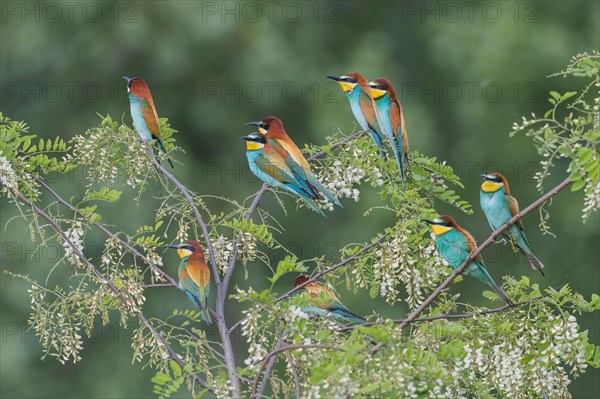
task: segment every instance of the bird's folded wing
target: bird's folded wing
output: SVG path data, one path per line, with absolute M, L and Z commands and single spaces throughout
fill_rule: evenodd
M 509 195 L 505 195 L 505 202 L 510 211 L 510 212 L 513 217 L 517 214 L 519 213 L 519 208 L 518 201 L 514 197 Z M 516 223 L 520 230 L 523 230 L 523 226 L 522 221 L 520 218 Z
M 142 98 L 140 103 L 143 116 L 145 120 L 149 130 L 154 138 L 156 139 L 160 137 L 159 125 L 158 118 L 156 111 L 150 102 L 146 99 Z
M 408 153 L 408 138 L 405 127 L 405 123 L 402 108 L 399 102 L 393 100 L 390 105 L 390 121 L 392 129 L 394 136 L 398 137 L 402 139 L 402 149 L 404 153 Z
M 362 111 L 365 119 L 370 129 L 378 135 L 381 140 L 381 132 L 380 125 L 377 114 L 375 108 L 376 107 L 371 97 L 367 94 L 361 91 L 359 97 L 359 104 Z

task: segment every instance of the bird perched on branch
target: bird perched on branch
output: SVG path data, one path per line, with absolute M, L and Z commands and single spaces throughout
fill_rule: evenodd
M 310 207 L 316 212 L 324 216 L 324 214 L 315 201 L 320 197 L 314 192 L 312 187 L 306 179 L 301 179 L 297 178 L 293 171 L 276 149 L 269 144 L 266 135 L 259 132 L 240 137 L 246 141 L 246 154 L 251 171 L 262 181 L 271 187 L 281 188 L 300 198 Z
M 364 131 L 368 131 L 374 142 L 378 148 L 381 155 L 386 159 L 386 154 L 383 148 L 383 143 L 384 139 L 382 133 L 376 109 L 375 103 L 371 95 L 371 89 L 367 80 L 358 73 L 354 72 L 347 75 L 337 76 L 326 76 L 329 78 L 337 81 L 341 88 L 347 96 L 353 113 L 358 123 Z
M 308 162 L 300 150 L 287 134 L 280 119 L 271 116 L 256 122 L 248 122 L 247 125 L 253 125 L 258 127 L 260 133 L 265 134 L 269 144 L 285 161 L 296 179 L 305 181 L 315 195 L 319 197 L 322 194 L 331 202 L 343 208 L 337 197 L 320 182 L 318 178 L 312 171 Z
M 197 241 L 190 240 L 178 245 L 175 244 L 167 245 L 167 247 L 176 249 L 181 261 L 178 271 L 179 283 L 179 287 L 186 293 L 189 298 L 202 312 L 202 319 L 208 324 L 212 324 L 208 309 L 208 298 L 210 290 L 210 271 L 205 259 L 204 253 L 202 247 Z
M 480 205 L 493 231 L 498 229 L 519 212 L 518 200 L 511 196 L 509 185 L 505 177 L 499 173 L 486 174 L 482 175 L 484 181 L 481 186 L 480 195 Z M 520 218 L 517 222 L 508 227 L 503 233 L 527 258 L 533 269 L 539 270 L 542 275 L 545 275 L 543 271 L 544 266 L 534 254 L 524 233 L 522 220 Z
M 403 186 L 405 174 L 404 169 L 404 163 L 410 172 L 409 153 L 409 146 L 402 106 L 399 101 L 396 93 L 389 80 L 383 77 L 369 83 L 371 95 L 375 103 L 380 123 L 381 131 L 392 147 L 401 173 L 402 182 Z
M 130 111 L 136 131 L 143 140 L 148 142 L 154 139 L 160 151 L 167 153 L 160 133 L 159 120 L 151 93 L 147 85 L 143 79 L 137 77 L 131 78 L 124 76 L 123 78 L 127 81 L 127 85 L 130 104 Z M 171 167 L 174 167 L 171 160 L 168 157 L 167 159 Z
M 343 324 L 361 324 L 367 322 L 364 318 L 350 311 L 346 306 L 342 304 L 332 290 L 326 288 L 320 283 L 313 281 L 303 287 L 304 290 L 309 293 L 311 300 L 311 304 L 302 309 L 305 313 L 327 318 Z M 295 279 L 294 288 L 309 280 L 309 277 L 305 275 L 300 275 Z
M 459 226 L 451 216 L 444 215 L 432 220 L 420 219 L 424 222 L 430 224 L 435 238 L 437 250 L 441 257 L 447 261 L 453 269 L 457 269 L 464 261 L 476 248 L 475 240 L 469 232 Z M 478 279 L 487 285 L 497 294 L 499 298 L 505 301 L 513 307 L 513 302 L 504 291 L 493 279 L 487 270 L 483 262 L 481 255 L 477 255 L 463 270 L 463 273 L 470 276 Z

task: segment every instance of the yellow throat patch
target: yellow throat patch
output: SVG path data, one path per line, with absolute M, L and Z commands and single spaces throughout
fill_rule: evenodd
M 177 252 L 181 259 L 185 258 L 191 255 L 192 253 L 192 251 L 186 249 L 180 248 L 177 251 Z
M 267 135 L 268 131 L 265 129 L 261 127 L 258 127 L 259 132 L 265 135 Z
M 338 82 L 343 91 L 347 93 L 348 92 L 352 91 L 352 90 L 356 85 L 358 83 L 353 83 L 340 81 Z
M 373 99 L 377 99 L 384 96 L 386 93 L 387 95 L 387 91 L 373 88 L 371 88 L 370 91 L 373 98 Z
M 247 150 L 252 150 L 250 151 L 259 150 L 261 149 L 265 146 L 263 145 L 265 144 L 252 141 L 247 141 L 246 144 Z
M 495 192 L 502 188 L 503 184 L 485 180 L 482 184 L 481 189 L 483 192 L 490 193 Z
M 434 235 L 438 236 L 443 234 L 453 229 L 451 227 L 439 225 L 431 225 L 432 230 L 434 234 Z

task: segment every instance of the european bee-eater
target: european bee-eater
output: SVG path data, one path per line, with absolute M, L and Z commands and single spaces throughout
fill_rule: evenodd
M 246 154 L 251 171 L 262 181 L 271 187 L 282 188 L 300 198 L 315 211 L 325 216 L 323 212 L 314 202 L 320 198 L 313 190 L 309 184 L 305 179 L 298 179 L 285 161 L 277 151 L 268 143 L 266 135 L 259 132 L 240 137 L 246 141 Z
M 147 142 L 155 140 L 160 151 L 167 153 L 160 133 L 159 120 L 151 93 L 147 85 L 143 79 L 137 77 L 131 78 L 124 76 L 123 78 L 127 81 L 127 85 L 130 104 L 130 111 L 134 126 L 140 137 Z M 167 157 L 170 167 L 174 167 L 172 161 Z
M 383 149 L 383 138 L 376 110 L 376 106 L 371 94 L 369 83 L 365 78 L 358 73 L 354 72 L 347 75 L 339 76 L 326 76 L 329 78 L 337 81 L 341 88 L 347 96 L 353 113 L 360 126 L 364 131 L 368 131 L 379 150 L 380 154 L 385 158 L 386 154 Z
M 319 316 L 331 319 L 339 323 L 346 324 L 361 324 L 367 322 L 364 318 L 350 311 L 346 306 L 342 304 L 332 290 L 326 288 L 321 284 L 315 281 L 308 284 L 303 287 L 309 294 L 311 299 L 311 304 L 302 309 L 305 313 Z M 309 277 L 305 275 L 299 275 L 295 280 L 294 287 L 302 284 L 309 280 Z
M 510 193 L 509 185 L 505 177 L 499 173 L 493 173 L 482 176 L 484 180 L 481 187 L 480 196 L 480 205 L 493 231 L 498 229 L 519 212 L 518 202 Z M 543 271 L 544 266 L 533 253 L 524 232 L 522 221 L 520 218 L 517 222 L 506 229 L 503 234 L 506 237 L 526 256 L 530 263 L 532 268 L 539 270 L 542 275 L 545 275 Z
M 280 119 L 272 116 L 263 119 L 257 122 L 248 122 L 247 125 L 253 125 L 258 127 L 259 132 L 266 135 L 269 145 L 276 150 L 286 163 L 297 179 L 306 180 L 313 193 L 320 197 L 320 192 L 331 202 L 341 207 L 343 207 L 336 196 L 323 185 L 312 171 L 308 162 L 300 150 L 287 134 Z
M 459 226 L 451 216 L 444 215 L 432 220 L 420 219 L 430 225 L 435 237 L 437 252 L 455 269 L 459 267 L 471 252 L 475 251 L 476 245 L 473 236 L 467 231 Z M 474 277 L 485 283 L 497 294 L 499 298 L 505 301 L 511 306 L 514 304 L 501 287 L 497 285 L 487 270 L 480 255 L 462 270 L 464 274 Z
M 189 298 L 202 312 L 202 318 L 208 325 L 212 323 L 208 310 L 208 298 L 210 290 L 210 271 L 205 259 L 204 253 L 200 244 L 197 241 L 190 240 L 178 245 L 172 244 L 167 247 L 176 249 L 181 261 L 178 271 L 179 283 L 179 287 L 186 293 Z
M 371 95 L 375 102 L 383 135 L 389 140 L 392 147 L 400 169 L 402 181 L 404 185 L 404 166 L 403 161 L 405 162 L 408 170 L 410 171 L 409 156 L 408 157 L 409 146 L 402 106 L 399 101 L 396 93 L 389 80 L 385 78 L 379 78 L 369 83 L 370 87 Z

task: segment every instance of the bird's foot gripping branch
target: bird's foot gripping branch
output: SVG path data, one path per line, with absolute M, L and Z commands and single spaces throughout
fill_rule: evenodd
M 204 189 L 178 175 L 185 167 L 169 168 L 169 159 L 185 163 L 175 141 L 176 133 L 164 119 L 157 120 L 159 135 L 140 142 L 138 132 L 105 116 L 99 125 L 70 140 L 43 140 L 28 132 L 26 124 L 0 116 L 0 185 L 3 212 L 22 218 L 39 250 L 56 242 L 62 249 L 61 256 L 31 270 L 3 270 L 30 291 L 32 307 L 29 324 L 39 337 L 44 354 L 65 363 L 80 361 L 85 336 L 91 335 L 96 325 L 114 322 L 131 330 L 132 359 L 157 371 L 151 383 L 157 396 L 166 398 L 185 385 L 195 396 L 244 397 L 465 397 L 567 397 L 569 380 L 578 377 L 589 365 L 600 368 L 600 351 L 580 328 L 577 316 L 600 309 L 599 295 L 581 296 L 569 283 L 552 289 L 540 274 L 520 265 L 487 268 L 480 255 L 504 233 L 517 249 L 526 251 L 522 218 L 535 209 L 541 209 L 542 228 L 547 229 L 548 199 L 559 200 L 566 187 L 586 193 L 581 213 L 586 221 L 598 207 L 598 146 L 600 134 L 597 112 L 600 101 L 590 89 L 599 85 L 600 57 L 596 54 L 576 57 L 564 73 L 589 79 L 579 93 L 551 93 L 551 110 L 544 116 L 525 119 L 514 127 L 514 133 L 524 132 L 533 139 L 543 158 L 538 181 L 541 197 L 520 209 L 512 203 L 507 181 L 489 173 L 478 187 L 465 187 L 449 166 L 415 151 L 405 154 L 408 139 L 398 134 L 397 158 L 381 156 L 368 131 L 331 135 L 325 145 L 308 147 L 305 154 L 290 148 L 289 137 L 271 130 L 278 122 L 270 118 L 255 123 L 258 132 L 240 144 L 240 158 L 261 167 L 252 151 L 287 147 L 293 159 L 272 155 L 278 168 L 273 175 L 256 173 L 265 183 L 244 200 L 195 191 Z M 314 213 L 343 213 L 368 192 L 379 194 L 380 204 L 352 215 L 368 221 L 385 214 L 394 222 L 365 243 L 342 243 L 330 256 L 296 257 L 283 239 L 290 228 L 279 208 L 297 208 L 328 230 L 337 226 Z M 478 248 L 473 237 L 460 226 L 472 210 L 451 187 L 480 191 L 482 207 L 493 230 Z M 374 111 L 391 94 L 389 82 L 379 79 L 359 85 L 367 99 L 370 94 Z M 481 288 L 488 308 L 469 303 L 457 292 L 465 285 Z M 353 87 L 355 76 L 335 77 L 344 91 Z M 547 190 L 550 171 L 567 176 Z M 372 300 L 371 313 L 359 314 L 354 307 Z M 547 276 L 553 272 L 552 261 L 539 252 Z M 553 166 L 559 157 L 570 161 L 566 173 Z M 454 212 L 454 218 L 440 217 L 435 209 L 444 206 Z M 155 295 L 161 303 L 160 313 L 146 302 Z M 273 209 L 265 205 L 266 196 L 277 196 Z M 271 182 L 274 175 L 292 191 Z M 74 191 L 72 181 L 80 183 L 81 191 Z M 353 301 L 351 293 L 363 298 Z

